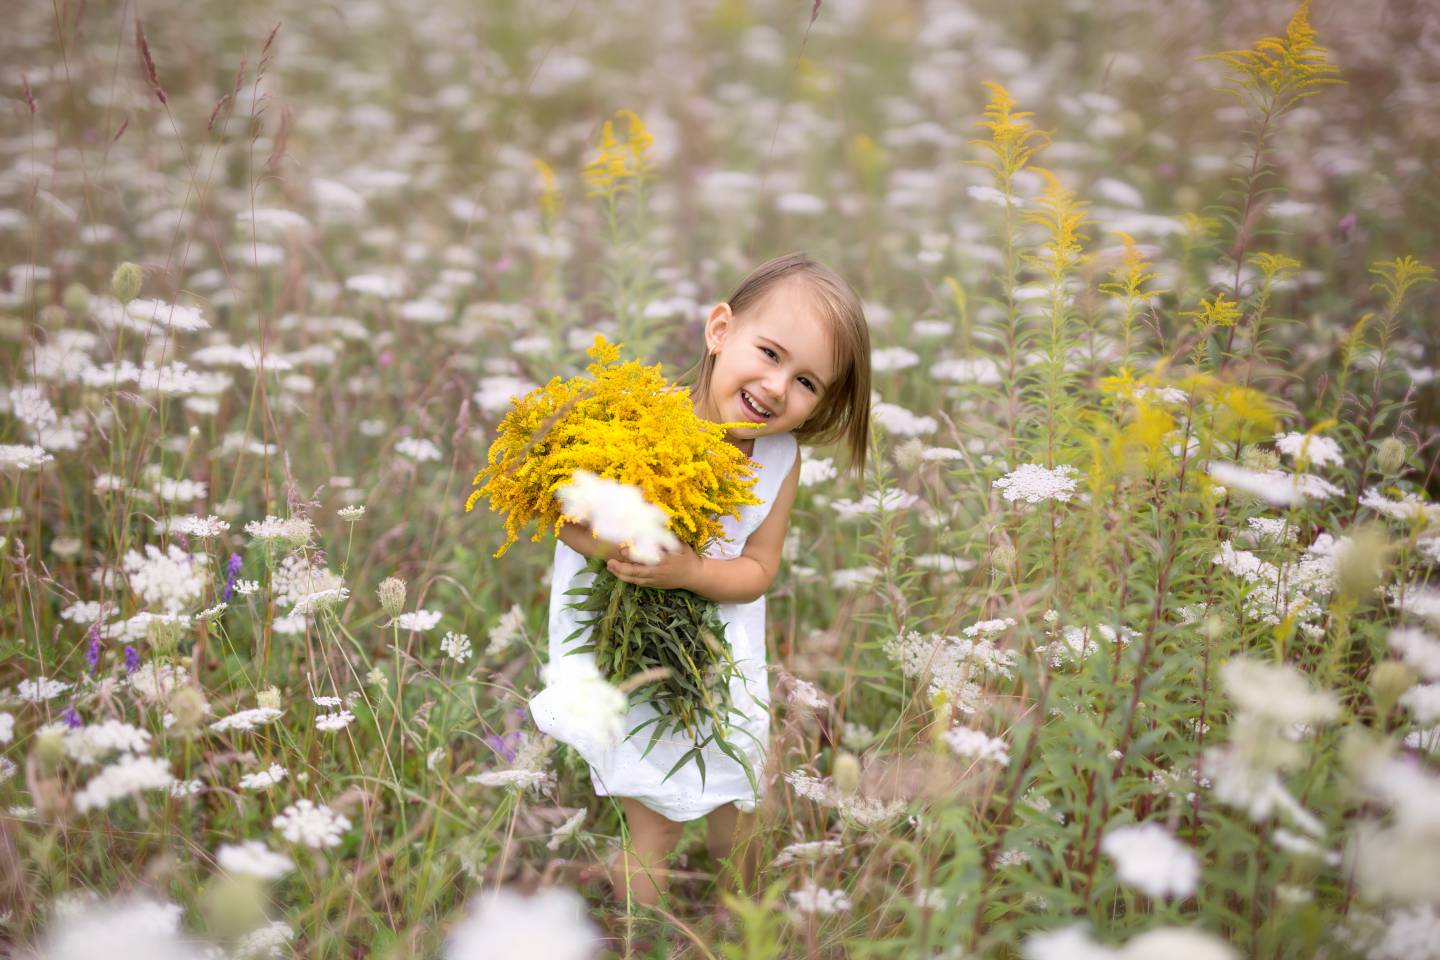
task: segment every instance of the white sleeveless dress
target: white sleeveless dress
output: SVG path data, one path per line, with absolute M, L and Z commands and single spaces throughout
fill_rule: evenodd
M 608 749 L 580 738 L 558 738 L 574 747 L 588 764 L 596 794 L 633 797 L 672 821 L 694 820 L 731 801 L 744 811 L 752 811 L 758 798 L 741 766 L 711 743 L 702 750 L 706 773 L 703 787 L 694 758 L 667 780 L 665 776 L 694 744 L 683 730 L 669 730 L 642 759 L 654 728 L 654 723 Z M 749 760 L 758 783 L 761 779 L 770 730 L 768 673 L 766 668 L 765 597 L 746 603 L 720 603 L 717 610 L 739 669 L 731 684 L 732 701 L 738 712 L 730 740 Z M 769 514 L 771 505 L 796 458 L 797 443 L 790 433 L 758 436 L 750 457 L 759 464 L 754 492 L 762 503 L 741 507 L 739 519 L 727 516 L 720 518 L 729 541 L 713 544 L 706 556 L 728 560 L 737 557 L 748 539 Z M 565 591 L 585 584 L 592 576 L 584 571 L 586 558 L 557 540 L 549 607 L 548 646 L 551 661 L 587 641 L 585 633 L 566 644 L 565 640 L 580 626 Z M 546 688 L 528 702 L 538 729 L 555 737 L 558 726 L 551 692 Z M 628 732 L 657 713 L 648 703 L 631 706 L 624 730 Z

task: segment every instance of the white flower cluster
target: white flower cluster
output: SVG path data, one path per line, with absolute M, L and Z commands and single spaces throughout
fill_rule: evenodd
M 1325 605 L 1319 602 L 1330 596 L 1335 590 L 1336 561 L 1351 545 L 1349 538 L 1335 539 L 1328 533 L 1321 533 L 1297 560 L 1278 566 L 1249 551 L 1236 549 L 1232 541 L 1224 541 L 1212 562 L 1255 585 L 1246 598 L 1246 615 L 1266 623 L 1277 624 L 1293 614 L 1303 628 L 1324 617 Z
M 680 542 L 668 529 L 668 517 L 663 509 L 645 500 L 643 492 L 637 487 L 598 476 L 586 470 L 577 470 L 569 483 L 556 490 L 566 520 L 587 524 L 598 539 L 627 547 L 631 557 L 643 564 L 657 564 L 665 551 L 679 550 Z
M 1390 518 L 1410 523 L 1428 522 L 1432 524 L 1440 523 L 1440 505 L 1424 501 L 1416 493 L 1404 493 L 1400 499 L 1392 499 L 1373 489 L 1366 489 L 1359 498 L 1360 505 L 1378 512 Z
M 396 618 L 396 625 L 401 630 L 423 632 L 427 632 L 437 626 L 442 618 L 442 612 L 423 609 L 402 613 Z
M 37 469 L 54 460 L 53 456 L 40 446 L 8 444 L 0 444 L 0 470 L 23 472 Z
M 316 717 L 315 724 L 316 729 L 326 732 L 335 732 L 345 728 L 356 719 L 352 712 L 346 710 L 337 712 L 324 713 Z
M 1384 819 L 1366 818 L 1358 824 L 1353 836 L 1354 876 L 1362 892 L 1372 899 L 1407 904 L 1440 903 L 1440 777 L 1408 759 L 1373 757 L 1361 783 L 1370 796 L 1390 812 Z
M 487 642 L 486 657 L 495 657 L 503 654 L 518 639 L 524 635 L 524 613 L 519 604 L 514 604 L 500 617 L 497 623 L 488 633 Z
M 168 789 L 175 780 L 169 769 L 171 761 L 163 758 L 129 755 L 104 768 L 77 793 L 74 799 L 77 810 L 82 813 L 107 806 L 116 801 L 145 790 Z
M 467 918 L 454 927 L 444 949 L 444 960 L 492 960 L 496 958 L 538 957 L 547 960 L 588 960 L 599 952 L 603 944 L 599 930 L 590 918 L 586 902 L 577 894 L 565 888 L 548 887 L 527 898 L 506 888 L 480 894 L 470 905 Z
M 1120 948 L 1111 948 L 1095 942 L 1083 925 L 1073 925 L 1050 932 L 1030 935 L 1022 943 L 1021 956 L 1026 960 L 1183 960 L 1238 960 L 1239 954 L 1219 937 L 1198 929 L 1181 927 L 1158 927 L 1137 935 Z
M 308 799 L 301 799 L 286 807 L 284 811 L 274 819 L 273 826 L 280 831 L 287 840 L 317 849 L 337 846 L 352 825 L 348 818 L 324 805 L 317 805 Z
M 871 411 L 872 419 L 888 433 L 896 436 L 911 437 L 923 436 L 936 432 L 939 426 L 936 419 L 927 415 L 919 415 L 899 405 L 886 402 L 880 402 L 872 405 Z
M 843 498 L 832 501 L 831 506 L 841 520 L 850 520 L 882 512 L 896 512 L 911 508 L 919 502 L 919 496 L 897 488 L 888 488 L 883 493 L 877 492 L 867 493 L 857 501 Z
M 126 304 L 125 312 L 129 317 L 142 321 L 148 321 L 134 328 L 143 333 L 148 333 L 152 325 L 167 327 L 172 330 L 189 332 L 207 329 L 210 325 L 199 309 L 189 306 L 169 303 L 152 299 L 135 299 Z
M 278 606 L 297 609 L 293 612 L 304 612 L 297 608 L 303 602 L 308 600 L 307 607 L 312 607 L 317 603 L 313 598 L 323 596 L 339 597 L 339 592 L 343 587 L 343 578 L 331 571 L 317 557 L 292 554 L 283 558 L 272 573 L 271 590 Z
M 1413 627 L 1399 627 L 1391 630 L 1388 636 L 1388 644 L 1403 660 L 1427 680 L 1440 680 L 1440 640 L 1432 636 L 1422 629 Z
M 281 710 L 268 707 L 257 707 L 236 712 L 210 724 L 210 729 L 215 732 L 238 731 L 251 731 L 268 724 L 279 718 L 282 714 Z
M 238 784 L 242 789 L 259 790 L 267 789 L 283 780 L 288 774 L 286 768 L 273 762 L 267 769 L 242 775 Z
M 832 914 L 852 909 L 853 905 L 848 895 L 842 890 L 832 890 L 819 887 L 808 879 L 800 889 L 790 892 L 789 899 L 796 910 L 806 914 Z
M 554 659 L 542 669 L 542 677 L 546 686 L 530 705 L 538 718 L 543 714 L 554 727 L 543 727 L 560 741 L 573 742 L 577 739 L 595 744 L 601 748 L 613 745 L 624 735 L 628 705 L 627 696 L 600 675 L 591 656 L 571 655 Z
M 786 773 L 784 778 L 798 796 L 837 810 L 844 821 L 857 828 L 871 830 L 885 827 L 902 815 L 906 808 L 905 800 L 885 801 L 856 794 L 845 794 L 838 791 L 830 780 L 815 777 L 797 768 Z
M 272 850 L 262 841 L 251 840 L 235 845 L 226 844 L 218 848 L 216 857 L 219 867 L 228 873 L 249 875 L 264 880 L 278 879 L 293 870 L 295 865 L 290 857 Z
M 883 644 L 883 651 L 898 665 L 905 676 L 915 678 L 929 674 L 931 680 L 928 693 L 932 698 L 944 696 L 962 713 L 973 714 L 978 708 L 983 691 L 976 678 L 986 676 L 1012 677 L 1017 661 L 1016 651 L 999 649 L 990 639 L 973 639 L 985 633 L 993 633 L 1014 625 L 1013 619 L 981 622 L 966 629 L 963 637 L 919 633 L 913 630 L 889 639 Z
M 828 839 L 816 841 L 805 841 L 792 843 L 781 849 L 772 862 L 772 866 L 781 867 L 798 862 L 814 862 L 825 856 L 839 855 L 845 852 L 845 847 L 842 841 Z
M 472 645 L 468 635 L 450 631 L 443 636 L 441 644 L 441 651 L 450 659 L 458 663 L 464 663 L 469 659 L 472 653 Z
M 1311 466 L 1315 467 L 1336 466 L 1344 466 L 1344 461 L 1338 442 L 1330 437 L 1291 432 L 1276 435 L 1275 440 L 1278 448 L 1282 454 L 1289 456 L 1298 467 Z
M 1010 760 L 1008 745 L 1003 739 L 990 737 L 979 730 L 966 727 L 955 727 L 947 732 L 944 736 L 946 743 L 957 756 L 971 758 L 980 761 L 991 761 L 1003 767 L 1008 766 Z
M 209 580 L 206 569 L 210 558 L 205 553 L 191 554 L 172 543 L 163 551 L 151 544 L 145 544 L 143 555 L 134 550 L 128 550 L 122 563 L 131 588 L 145 603 L 172 615 L 178 614 L 201 599 Z
M 152 738 L 149 732 L 116 719 L 108 719 L 102 722 L 73 729 L 66 729 L 63 736 L 64 748 L 67 755 L 81 764 L 92 764 L 116 752 L 143 753 L 148 751 Z
M 422 438 L 406 437 L 398 441 L 395 445 L 396 452 L 417 462 L 421 463 L 440 460 L 443 456 L 442 452 L 438 446 L 430 440 Z
M 16 696 L 23 701 L 33 703 L 41 703 L 59 696 L 72 688 L 73 684 L 49 678 L 42 675 L 33 679 L 20 680 L 15 689 Z
M 1076 492 L 1078 469 L 1065 464 L 1052 469 L 1035 464 L 1025 464 L 1009 474 L 994 481 L 992 486 L 1002 491 L 1005 499 L 1010 502 L 1021 501 L 1032 504 L 1050 500 L 1069 502 Z
M 199 960 L 204 955 L 198 945 L 184 940 L 180 934 L 181 907 L 175 904 L 141 898 L 103 902 L 91 898 L 55 901 L 54 923 L 41 946 L 39 956 L 49 960 L 91 960 L 96 957 L 106 957 L 112 960 Z
M 1297 738 L 1297 728 L 1332 720 L 1339 711 L 1338 701 L 1327 691 L 1316 691 L 1296 668 L 1237 656 L 1221 667 L 1221 682 L 1237 709 L 1230 725 L 1231 743 L 1207 750 L 1203 766 L 1213 782 L 1215 799 L 1246 811 L 1254 821 L 1267 820 L 1278 806 L 1302 827 L 1317 835 L 1323 832 L 1316 819 L 1301 808 L 1280 783 L 1279 774 L 1302 765 L 1307 757 Z
M 280 518 L 268 514 L 263 521 L 252 521 L 246 524 L 244 530 L 257 542 L 285 541 L 291 544 L 301 545 L 308 542 L 313 532 L 313 526 L 308 519 L 301 517 Z
M 1199 873 L 1199 864 L 1194 854 L 1161 825 L 1151 823 L 1108 830 L 1101 843 L 1101 851 L 1114 860 L 1120 881 L 1154 899 L 1187 898 L 1194 893 Z
M 1249 494 L 1275 506 L 1290 506 L 1302 503 L 1308 499 L 1322 499 L 1343 494 L 1341 488 L 1313 474 L 1293 474 L 1280 470 L 1257 471 L 1232 463 L 1210 462 L 1205 471 L 1219 484 Z

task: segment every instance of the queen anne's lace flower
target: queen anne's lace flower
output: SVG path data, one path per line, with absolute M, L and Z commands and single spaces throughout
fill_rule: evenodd
M 281 878 L 295 868 L 294 862 L 290 857 L 272 850 L 262 841 L 251 840 L 235 845 L 223 845 L 217 850 L 216 859 L 221 869 L 233 874 L 244 874 L 268 880 Z
M 1303 461 L 1314 467 L 1343 466 L 1344 462 L 1339 445 L 1333 438 L 1316 435 L 1308 435 L 1292 432 L 1277 435 L 1275 439 L 1278 449 L 1297 463 Z
M 18 698 L 24 701 L 32 703 L 39 703 L 52 699 L 61 695 L 72 688 L 73 684 L 48 678 L 42 675 L 36 678 L 22 680 L 16 685 L 15 692 Z
M 1051 469 L 1035 464 L 1025 464 L 1006 476 L 994 481 L 993 486 L 1002 491 L 1005 499 L 1012 502 L 1020 500 L 1033 504 L 1048 500 L 1068 502 L 1075 493 L 1078 471 L 1072 466 L 1064 465 Z
M 504 888 L 480 894 L 471 904 L 467 918 L 453 929 L 444 949 L 444 960 L 480 960 L 531 956 L 548 960 L 588 960 L 598 952 L 602 943 L 598 929 L 590 918 L 585 901 L 571 890 L 549 886 L 527 898 Z
M 259 790 L 267 789 L 283 780 L 289 774 L 285 767 L 272 763 L 267 769 L 246 774 L 239 779 L 239 786 L 243 789 Z
M 595 537 L 607 542 L 626 546 L 629 554 L 635 561 L 647 564 L 658 563 L 664 553 L 678 549 L 681 543 L 669 530 L 669 519 L 664 510 L 646 500 L 642 491 L 637 487 L 600 477 L 586 470 L 577 470 L 570 483 L 556 490 L 566 519 L 589 525 Z
M 992 761 L 1003 767 L 1008 766 L 1010 759 L 1007 745 L 1004 740 L 990 737 L 978 730 L 965 727 L 956 727 L 947 732 L 944 736 L 945 741 L 956 755 L 981 761 Z
M 349 711 L 341 711 L 339 712 L 322 714 L 316 718 L 315 725 L 318 730 L 329 732 L 334 732 L 345 728 L 355 719 L 355 715 Z
M 266 707 L 257 707 L 237 712 L 225 717 L 210 724 L 210 730 L 217 732 L 223 732 L 232 730 L 249 731 L 270 723 L 282 716 L 282 710 Z
M 75 795 L 76 810 L 83 813 L 93 809 L 106 807 L 115 801 L 146 790 L 167 789 L 176 781 L 169 769 L 169 760 L 147 756 L 127 756 L 104 768 Z
M 399 629 L 426 632 L 438 625 L 443 616 L 441 612 L 422 609 L 417 611 L 402 613 L 395 619 Z
M 790 893 L 789 898 L 794 908 L 803 913 L 832 914 L 852 909 L 853 904 L 847 894 L 842 890 L 832 890 L 818 887 L 808 879 L 801 888 Z
M 1101 844 L 1101 850 L 1115 861 L 1119 878 L 1124 883 L 1155 899 L 1174 897 L 1187 898 L 1194 892 L 1199 872 L 1198 861 L 1192 852 L 1159 824 L 1148 823 L 1107 831 Z
M 291 842 L 300 843 L 315 849 L 338 846 L 344 834 L 352 825 L 348 818 L 324 805 L 317 805 L 308 799 L 301 799 L 286 807 L 284 811 L 274 819 L 273 825 Z

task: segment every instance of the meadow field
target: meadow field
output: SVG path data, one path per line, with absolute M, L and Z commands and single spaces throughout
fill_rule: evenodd
M 1220 960 L 1227 958 L 1440 959 L 1440 392 L 1436 383 L 1440 190 L 1440 8 L 1423 0 L 1167 0 L 627 0 L 54 2 L 8 5 L 0 78 L 0 955 L 50 958 L 838 958 Z M 537 732 L 525 704 L 541 686 L 553 537 L 523 538 L 501 558 L 502 518 L 464 505 L 512 397 L 581 370 L 597 333 L 676 378 L 701 357 L 703 318 L 755 264 L 796 249 L 835 267 L 863 297 L 873 345 L 873 446 L 862 480 L 839 448 L 806 448 L 783 568 L 767 596 L 773 728 L 751 878 L 707 853 L 703 822 L 686 825 L 669 894 L 655 909 L 612 897 L 602 866 L 625 839 L 619 804 L 594 794 L 583 760 Z

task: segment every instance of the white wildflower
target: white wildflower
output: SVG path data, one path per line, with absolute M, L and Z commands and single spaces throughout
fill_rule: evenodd
M 1433 637 L 1421 629 L 1412 627 L 1399 627 L 1391 630 L 1388 636 L 1389 646 L 1409 665 L 1427 680 L 1440 680 L 1440 639 Z
M 421 609 L 416 611 L 401 613 L 396 619 L 396 624 L 400 630 L 412 630 L 422 632 L 426 632 L 434 628 L 442 618 L 442 612 Z
M 994 481 L 992 486 L 1003 491 L 1004 499 L 1012 502 L 1020 500 L 1033 504 L 1048 500 L 1068 502 L 1075 493 L 1078 470 L 1072 466 L 1064 465 L 1051 469 L 1035 464 L 1025 464 L 1009 474 Z
M 1003 767 L 1008 766 L 1010 759 L 1007 745 L 1003 739 L 989 737 L 981 731 L 966 727 L 957 727 L 948 731 L 944 736 L 946 743 L 956 755 L 981 761 L 992 761 Z
M 812 881 L 808 880 L 801 888 L 788 894 L 793 906 L 800 912 L 810 914 L 832 914 L 852 909 L 853 904 L 847 894 L 842 890 L 831 890 L 816 886 Z
M 272 763 L 267 769 L 246 774 L 241 777 L 238 784 L 240 788 L 251 790 L 264 790 L 282 781 L 288 774 L 287 769 L 277 763 Z
M 151 544 L 145 544 L 143 555 L 134 550 L 127 551 L 123 564 L 131 589 L 143 599 L 146 604 L 172 615 L 181 613 L 184 609 L 200 600 L 209 581 L 207 569 L 210 557 L 205 554 L 189 554 L 173 543 L 163 551 Z
M 938 430 L 939 425 L 935 418 L 924 415 L 918 415 L 907 409 L 896 404 L 885 402 L 873 404 L 871 411 L 872 419 L 888 433 L 896 436 L 913 437 L 928 435 Z
M 564 841 L 574 836 L 585 819 L 587 810 L 581 809 L 552 831 L 551 835 L 546 848 L 553 851 L 558 849 Z
M 104 768 L 77 793 L 74 799 L 77 810 L 82 813 L 98 808 L 103 808 L 118 800 L 146 790 L 168 789 L 175 779 L 169 769 L 170 760 L 162 758 L 129 755 Z
M 472 646 L 468 635 L 450 631 L 443 636 L 441 644 L 441 650 L 447 657 L 456 662 L 463 663 L 469 659 L 472 653 Z
M 1116 862 L 1117 874 L 1121 882 L 1140 891 L 1153 899 L 1186 898 L 1193 894 L 1198 879 L 1199 865 L 1193 853 L 1162 826 L 1151 823 L 1109 830 L 1101 841 L 1101 850 Z
M 514 604 L 500 617 L 495 627 L 490 630 L 487 636 L 486 657 L 494 657 L 503 654 L 513 643 L 524 634 L 524 614 L 519 604 Z
M 275 708 L 263 707 L 256 707 L 234 713 L 210 724 L 210 730 L 217 732 L 223 732 L 232 730 L 243 731 L 251 731 L 273 722 L 281 716 L 283 711 Z
M 81 900 L 67 901 L 56 899 L 54 923 L 41 946 L 39 956 L 47 960 L 92 960 L 98 956 L 115 960 L 202 960 L 205 954 L 200 945 L 186 941 L 180 934 L 181 907 L 175 904 L 142 898 L 101 902 L 92 897 Z
M 337 512 L 338 517 L 347 522 L 353 522 L 359 520 L 364 514 L 367 508 L 363 505 L 350 505 L 340 508 Z
M 355 720 L 355 715 L 349 711 L 341 711 L 333 713 L 326 713 L 316 717 L 315 726 L 318 730 L 326 732 L 334 732 L 345 728 Z
M 814 486 L 836 478 L 839 475 L 832 458 L 819 457 L 815 458 L 802 459 L 800 469 L 799 482 L 801 486 Z
M 788 845 L 778 853 L 772 864 L 777 868 L 797 862 L 813 862 L 825 856 L 832 856 L 844 853 L 846 848 L 839 840 L 828 840 L 796 842 Z
M 1280 726 L 1328 721 L 1337 715 L 1340 706 L 1332 693 L 1315 690 L 1300 672 L 1292 666 L 1272 664 L 1245 657 L 1234 657 L 1221 667 L 1220 676 L 1227 693 L 1240 709 L 1248 715 L 1267 719 Z
M 627 696 L 607 681 L 599 672 L 592 658 L 579 655 L 570 655 L 554 659 L 541 670 L 545 687 L 529 704 L 540 729 L 563 742 L 592 744 L 598 749 L 606 749 L 624 737 L 627 708 Z
M 1275 439 L 1277 446 L 1281 453 L 1290 457 L 1298 466 L 1307 465 L 1314 467 L 1343 466 L 1344 462 L 1339 445 L 1333 438 L 1329 437 L 1291 432 L 1276 435 Z
M 396 443 L 395 450 L 402 455 L 420 463 L 439 460 L 443 458 L 442 450 L 428 439 L 406 437 Z
M 15 691 L 16 696 L 23 701 L 33 703 L 41 703 L 55 698 L 63 694 L 72 688 L 73 684 L 49 678 L 42 675 L 34 679 L 21 680 L 16 686 Z
M 273 826 L 282 832 L 283 836 L 293 843 L 300 843 L 315 849 L 338 846 L 343 835 L 352 825 L 348 818 L 323 805 L 317 805 L 308 799 L 301 799 L 290 805 L 273 821 Z
M 268 514 L 263 521 L 251 521 L 246 524 L 244 530 L 255 541 L 265 543 L 279 541 L 284 541 L 291 544 L 302 545 L 308 541 L 313 533 L 313 526 L 308 519 L 301 517 L 280 518 Z
M 0 712 L 0 744 L 5 744 L 13 741 L 15 723 L 13 714 L 4 712 Z
M 577 470 L 569 483 L 558 488 L 556 494 L 561 503 L 565 519 L 589 525 L 595 537 L 606 542 L 625 546 L 633 560 L 643 564 L 657 564 L 664 553 L 680 549 L 680 542 L 669 530 L 668 517 L 663 509 L 647 501 L 639 488 L 601 477 L 585 470 Z
M 116 752 L 141 753 L 148 751 L 152 738 L 149 732 L 116 719 L 108 719 L 102 722 L 73 729 L 66 729 L 64 733 L 64 748 L 67 755 L 81 764 L 92 764 Z
M 232 951 L 233 960 L 282 960 L 291 953 L 287 946 L 294 937 L 294 931 L 286 922 L 277 920 L 265 924 L 242 937 Z
M 590 918 L 587 904 L 577 893 L 561 887 L 546 887 L 531 896 L 522 896 L 506 888 L 481 893 L 470 904 L 466 918 L 451 930 L 443 952 L 443 960 L 498 960 L 502 958 L 536 957 L 545 960 L 588 960 L 599 953 L 603 945 L 600 931 Z
M 1292 474 L 1279 470 L 1256 471 L 1232 463 L 1210 462 L 1206 469 L 1210 476 L 1225 487 L 1249 494 L 1276 506 L 1289 506 L 1301 503 L 1307 499 L 1320 499 L 1339 495 L 1344 492 L 1332 483 L 1312 474 Z
M 209 328 L 210 325 L 198 308 L 150 299 L 135 299 L 126 304 L 125 311 L 130 317 L 157 325 L 162 325 L 178 331 L 196 331 Z
M 250 840 L 236 845 L 226 844 L 218 848 L 216 856 L 219 867 L 228 873 L 249 875 L 265 880 L 278 879 L 294 869 L 295 863 L 290 857 L 272 850 L 262 841 Z
M 521 790 L 529 788 L 538 789 L 547 785 L 552 775 L 548 771 L 516 768 L 483 772 L 467 776 L 466 781 L 484 786 L 498 786 Z

